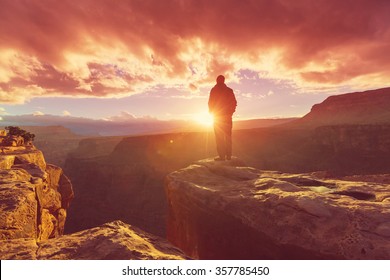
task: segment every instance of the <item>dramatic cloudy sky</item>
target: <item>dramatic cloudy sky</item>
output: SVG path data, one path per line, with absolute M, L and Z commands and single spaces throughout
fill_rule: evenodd
M 225 74 L 228 85 L 234 89 L 239 103 L 236 116 L 242 118 L 300 116 L 308 112 L 313 104 L 322 101 L 327 95 L 385 87 L 390 84 L 390 1 L 386 0 L 166 0 L 124 0 L 120 1 L 98 0 L 0 0 L 0 115 L 5 116 L 29 114 L 34 115 L 58 115 L 91 118 L 142 118 L 146 116 L 161 119 L 175 119 L 188 118 L 206 111 L 208 94 L 218 74 Z

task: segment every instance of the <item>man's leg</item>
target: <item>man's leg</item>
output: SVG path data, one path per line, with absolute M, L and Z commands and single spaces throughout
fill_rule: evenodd
M 223 122 L 220 120 L 214 120 L 214 129 L 216 142 L 217 152 L 221 160 L 225 160 L 226 153 L 225 138 L 225 133 L 223 125 Z
M 232 155 L 232 119 L 231 117 L 227 117 L 225 120 L 224 129 L 225 147 L 225 151 L 226 159 L 230 160 Z

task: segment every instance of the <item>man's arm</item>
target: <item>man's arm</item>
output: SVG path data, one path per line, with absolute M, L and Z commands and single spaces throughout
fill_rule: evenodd
M 230 96 L 231 104 L 230 102 L 231 106 L 231 113 L 233 114 L 235 112 L 237 105 L 237 101 L 235 97 L 235 95 L 232 89 L 231 90 L 231 98 Z

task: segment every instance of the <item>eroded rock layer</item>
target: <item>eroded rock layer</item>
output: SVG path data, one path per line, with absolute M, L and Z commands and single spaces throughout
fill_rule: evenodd
M 37 239 L 39 241 L 63 235 L 66 217 L 66 210 L 74 196 L 71 182 L 63 173 L 62 169 L 53 165 L 46 164 L 45 160 L 41 151 L 32 146 L 27 147 L 22 146 L 18 147 L 3 147 L 0 156 L 0 206 L 1 210 L 0 215 L 0 239 L 31 238 Z

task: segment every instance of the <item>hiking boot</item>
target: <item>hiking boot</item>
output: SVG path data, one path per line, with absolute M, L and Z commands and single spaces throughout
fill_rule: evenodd
M 225 161 L 225 159 L 220 157 L 216 157 L 215 159 L 214 157 L 214 161 Z

